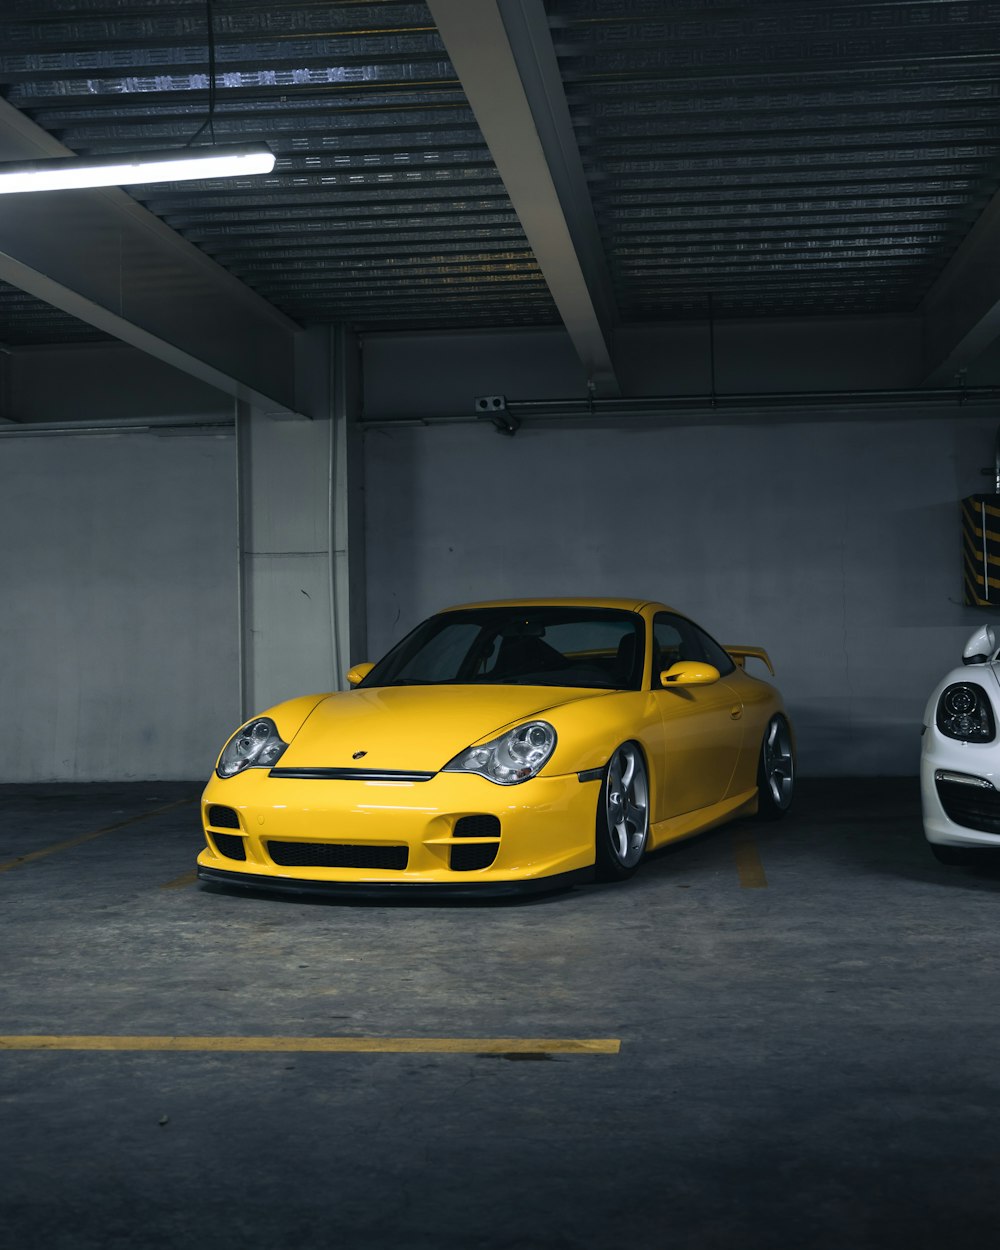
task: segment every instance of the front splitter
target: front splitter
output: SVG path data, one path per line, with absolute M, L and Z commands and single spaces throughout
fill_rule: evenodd
M 593 869 L 587 868 L 550 876 L 520 881 L 494 881 L 445 883 L 429 882 L 325 882 L 233 872 L 198 865 L 197 878 L 206 884 L 265 894 L 273 893 L 345 899 L 408 900 L 512 898 L 527 895 L 559 892 L 593 880 Z

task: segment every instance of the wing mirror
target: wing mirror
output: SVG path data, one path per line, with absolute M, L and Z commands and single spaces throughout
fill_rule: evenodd
M 717 668 L 707 663 L 695 661 L 678 661 L 667 670 L 660 672 L 660 682 L 663 687 L 680 686 L 705 685 L 712 684 L 720 680 L 721 674 Z
M 357 686 L 374 668 L 374 663 L 370 662 L 363 662 L 352 666 L 346 674 L 346 679 L 351 687 Z
M 963 663 L 967 665 L 988 663 L 997 652 L 997 643 L 995 631 L 991 625 L 983 625 L 967 641 L 963 654 Z

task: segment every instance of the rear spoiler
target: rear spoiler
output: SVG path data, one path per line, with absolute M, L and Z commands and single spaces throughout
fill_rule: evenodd
M 762 648 L 749 646 L 734 646 L 725 646 L 726 651 L 740 668 L 745 670 L 747 658 L 756 658 L 764 663 L 772 676 L 776 673 L 766 650 Z

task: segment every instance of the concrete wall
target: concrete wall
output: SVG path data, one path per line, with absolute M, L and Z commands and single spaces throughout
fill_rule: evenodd
M 332 621 L 330 483 L 330 440 L 334 426 L 331 420 L 279 422 L 248 406 L 240 405 L 238 437 L 240 443 L 244 630 L 244 710 L 247 717 L 292 696 L 337 688 L 338 666 Z
M 247 714 L 298 693 L 334 688 L 364 644 L 356 639 L 364 624 L 363 590 L 354 591 L 363 570 L 360 437 L 349 421 L 357 407 L 357 373 L 346 337 L 339 340 L 337 393 L 332 392 L 331 332 L 321 329 L 303 336 L 300 383 L 319 419 L 282 422 L 241 403 L 236 427 L 224 432 L 178 426 L 148 432 L 71 433 L 74 423 L 234 417 L 233 401 L 130 349 L 113 344 L 17 352 L 6 358 L 4 399 L 19 422 L 60 421 L 70 430 L 5 433 L 0 441 L 0 644 L 0 781 L 200 778 L 207 775 L 219 746 Z
M 522 428 L 513 439 L 471 424 L 369 430 L 366 440 L 369 643 L 374 659 L 425 615 L 450 603 L 505 595 L 634 594 L 666 601 L 691 615 L 724 642 L 765 645 L 769 650 L 798 731 L 803 772 L 814 774 L 911 774 L 918 768 L 921 712 L 931 685 L 960 655 L 965 636 L 984 619 L 982 611 L 963 607 L 957 501 L 986 487 L 979 467 L 992 463 L 996 416 L 967 417 L 957 408 L 947 416 L 798 423 L 792 419 L 757 426 Z
M 725 641 L 760 643 L 771 649 L 800 734 L 803 768 L 813 773 L 915 772 L 920 714 L 927 691 L 983 616 L 962 606 L 956 501 L 986 485 L 978 470 L 992 462 L 997 417 L 987 408 L 952 408 L 935 414 L 844 412 L 842 421 L 793 412 L 640 423 L 525 426 L 510 440 L 484 424 L 368 428 L 362 474 L 344 460 L 348 482 L 366 481 L 368 658 L 375 658 L 422 617 L 447 603 L 495 595 L 616 593 L 661 598 L 688 612 Z M 0 708 L 0 778 L 10 781 L 198 777 L 240 715 L 236 461 L 233 438 L 171 432 L 91 437 L 65 435 L 0 439 Z M 248 582 L 246 627 L 270 630 L 271 658 L 264 667 L 248 645 L 247 696 L 251 710 L 284 695 L 334 686 L 343 658 L 330 646 L 329 578 L 312 575 L 346 544 L 331 524 L 329 430 L 263 425 L 245 477 L 245 551 L 268 575 Z M 365 417 L 469 416 L 474 395 L 496 393 L 527 401 L 579 394 L 576 365 L 561 330 L 487 334 L 367 336 L 363 343 Z M 917 352 L 913 318 L 857 324 L 718 328 L 716 364 L 720 390 L 910 386 Z M 59 364 L 40 353 L 7 371 L 7 397 L 23 420 L 223 411 L 221 397 L 150 382 L 134 358 L 106 345 Z M 621 330 L 619 356 L 633 395 L 703 393 L 708 378 L 705 326 Z M 313 640 L 307 653 L 284 645 L 290 635 Z M 305 554 L 313 581 L 299 576 Z M 322 361 L 311 372 L 325 386 Z
M 305 333 L 301 356 L 300 387 L 308 411 L 318 414 L 315 420 L 280 421 L 249 405 L 238 403 L 237 435 L 240 493 L 243 626 L 243 707 L 247 716 L 295 695 L 346 687 L 346 671 L 365 651 L 363 470 L 361 436 L 353 420 L 357 407 L 356 345 L 349 335 L 319 327 Z
M 207 776 L 214 754 L 239 720 L 236 469 L 233 436 L 130 434 L 94 437 L 61 435 L 2 439 L 0 450 L 0 777 L 3 781 L 201 778 Z

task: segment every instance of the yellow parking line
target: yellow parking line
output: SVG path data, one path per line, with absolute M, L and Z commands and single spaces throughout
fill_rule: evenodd
M 518 1053 L 619 1054 L 621 1039 L 603 1038 L 576 1039 L 367 1037 L 245 1037 L 53 1035 L 0 1035 L 0 1050 L 175 1051 L 242 1052 L 401 1053 L 442 1053 L 509 1054 Z
M 197 869 L 188 872 L 168 882 L 161 884 L 159 888 L 165 890 L 182 888 L 197 883 Z
M 768 884 L 755 840 L 749 833 L 733 834 L 733 849 L 741 888 L 748 889 L 768 888 Z
M 0 873 L 8 871 L 47 856 L 82 844 L 116 830 L 192 802 L 197 801 L 193 798 L 186 798 L 104 827 L 93 832 L 60 842 L 44 849 L 32 852 L 0 864 Z

